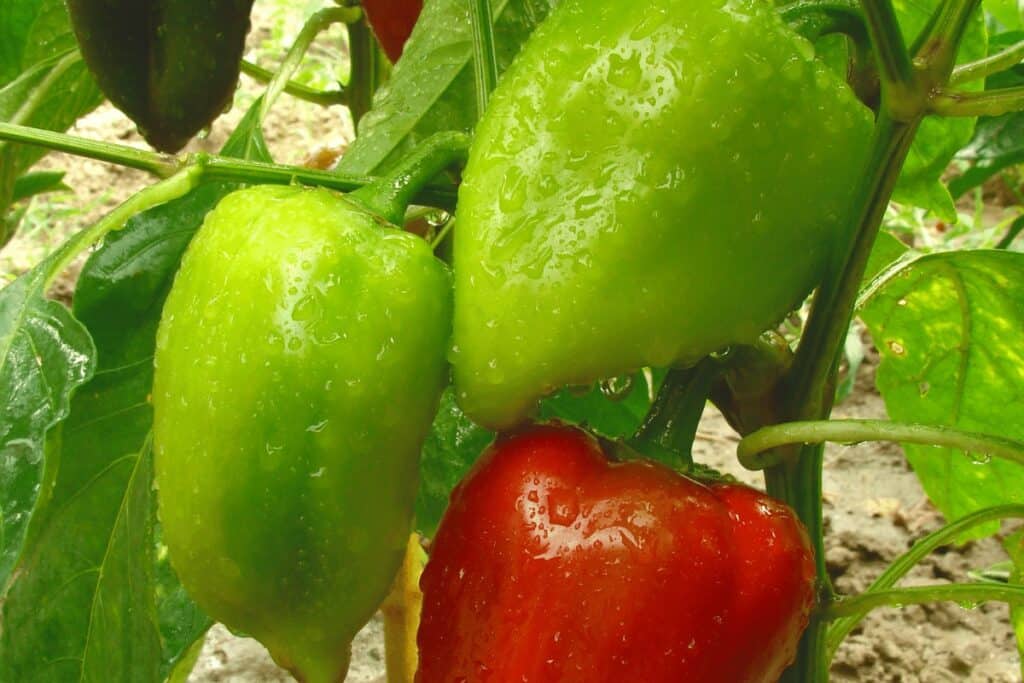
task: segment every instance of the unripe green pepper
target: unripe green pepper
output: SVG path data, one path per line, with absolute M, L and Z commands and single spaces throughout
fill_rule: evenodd
M 210 123 L 231 103 L 237 82 L 245 38 L 250 26 L 249 16 L 253 0 L 65 0 L 83 58 L 106 96 L 138 125 L 141 133 L 152 146 L 162 151 L 177 151 L 194 135 Z
M 474 421 L 491 428 L 507 428 L 525 418 L 543 394 L 567 384 L 586 384 L 643 367 L 690 363 L 726 345 L 749 342 L 799 304 L 819 279 L 866 155 L 872 117 L 839 78 L 814 59 L 812 46 L 787 28 L 766 0 L 660 0 L 638 3 L 615 0 L 564 0 L 532 37 L 501 80 L 478 127 L 460 191 L 454 249 L 455 295 L 453 366 L 460 405 Z
M 423 239 L 398 229 L 361 203 L 361 192 L 345 197 L 324 189 L 260 186 L 231 193 L 210 213 L 188 249 L 167 300 L 158 332 L 153 392 L 155 461 L 161 523 L 171 562 L 187 591 L 212 617 L 263 642 L 277 662 L 308 683 L 335 683 L 345 678 L 352 639 L 386 595 L 404 554 L 417 486 L 419 454 L 449 375 L 445 357 L 450 335 L 451 289 L 449 272 Z

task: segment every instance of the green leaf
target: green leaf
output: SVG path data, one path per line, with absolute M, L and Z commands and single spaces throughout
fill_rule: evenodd
M 81 116 L 95 108 L 103 101 L 103 97 L 77 52 L 77 47 L 63 0 L 4 0 L 0 5 L 0 120 L 49 130 L 64 131 Z M 14 200 L 16 182 L 19 177 L 46 153 L 44 148 L 0 142 L 0 217 Z M 16 222 L 8 220 L 0 246 L 13 235 Z
M 947 118 L 929 117 L 922 123 L 904 166 L 893 196 L 894 201 L 910 204 L 931 210 L 944 220 L 956 221 L 955 207 L 947 191 L 941 187 L 939 180 L 954 155 L 971 140 L 976 122 L 971 118 Z M 894 4 L 899 18 L 903 35 L 909 46 L 925 26 L 939 0 L 897 0 Z M 987 55 L 987 38 L 982 13 L 977 12 L 962 42 L 958 59 L 959 63 L 976 60 Z M 982 84 L 973 84 L 964 88 L 968 90 L 981 89 Z
M 1016 112 L 997 117 L 983 117 L 979 119 L 971 142 L 956 156 L 972 165 L 963 174 L 950 182 L 950 192 L 957 197 L 978 186 L 1004 169 L 1024 162 L 1024 112 Z M 991 90 L 1024 85 L 1024 64 L 987 78 L 986 89 Z M 998 36 L 992 40 L 992 52 L 999 51 L 1024 39 L 1024 30 Z
M 43 298 L 52 263 L 60 257 L 59 252 L 0 291 L 0 395 L 7 396 L 5 409 L 0 414 L 0 586 L 6 585 L 23 550 L 33 513 L 39 500 L 44 500 L 50 491 L 44 484 L 44 441 L 47 431 L 68 415 L 70 394 L 93 374 L 95 350 L 89 334 L 62 304 Z
M 891 233 L 883 229 L 879 234 L 872 249 L 865 271 L 863 281 L 867 286 L 877 277 L 907 255 L 909 248 Z
M 420 17 L 388 82 L 376 94 L 371 111 L 360 121 L 357 138 L 339 164 L 338 171 L 361 174 L 378 173 L 388 169 L 389 165 L 416 142 L 433 133 L 454 130 L 469 132 L 476 122 L 475 85 L 472 63 L 472 30 L 465 0 L 427 0 Z M 518 52 L 522 43 L 543 19 L 554 2 L 550 0 L 492 0 L 495 39 L 499 70 L 504 70 Z
M 170 564 L 167 548 L 161 543 L 159 523 L 156 527 L 156 576 L 155 591 L 157 615 L 163 646 L 159 675 L 160 680 L 173 679 L 176 675 L 180 681 L 184 682 L 195 663 L 203 643 L 203 636 L 213 624 L 212 620 L 201 611 L 183 588 Z
M 101 373 L 85 393 L 103 395 L 125 411 L 115 420 L 99 418 L 73 407 L 71 416 L 57 431 L 53 447 L 59 450 L 62 437 L 74 436 L 80 444 L 92 443 L 112 457 L 97 459 L 85 448 L 61 463 L 54 493 L 32 553 L 19 567 L 18 574 L 3 602 L 3 632 L 0 638 L 0 667 L 8 680 L 25 682 L 129 680 L 144 683 L 155 679 L 161 648 L 154 614 L 144 598 L 151 594 L 153 578 L 152 552 L 152 450 L 132 451 L 120 422 L 136 423 L 146 405 L 126 405 L 127 391 L 113 397 L 102 390 L 106 379 Z
M 17 180 L 14 187 L 13 201 L 19 201 L 33 197 L 37 195 L 59 190 L 67 190 L 71 189 L 62 182 L 65 175 L 64 171 L 44 171 L 42 172 L 28 173 Z
M 64 0 L 4 0 L 0 5 L 0 86 L 7 84 L 32 67 L 56 55 L 65 53 L 76 48 L 76 41 L 70 26 Z
M 1019 0 L 984 0 L 983 4 L 985 11 L 993 16 L 1001 25 L 1005 30 L 1011 30 L 1024 28 L 1024 5 L 1019 4 Z
M 476 425 L 467 418 L 458 407 L 453 389 L 449 387 L 442 396 L 439 410 L 422 450 L 420 471 L 421 479 L 415 507 L 416 530 L 428 538 L 433 535 L 447 506 L 451 492 L 483 451 L 494 440 L 494 434 Z
M 1010 583 L 1020 585 L 1024 582 L 1024 530 L 1020 530 L 1005 538 L 1003 545 L 1011 559 L 1013 566 L 1009 578 Z M 1021 673 L 1024 678 L 1024 605 L 1018 604 L 1010 604 L 1011 621 L 1015 631 L 1018 654 L 1021 660 Z
M 574 389 L 564 389 L 542 402 L 540 413 L 543 419 L 558 419 L 584 426 L 608 438 L 624 438 L 633 435 L 644 421 L 664 373 L 648 376 L 642 371 L 632 375 L 605 381 L 583 393 Z
M 902 269 L 890 270 L 866 300 L 861 313 L 883 358 L 877 374 L 877 384 L 892 420 L 944 426 L 1024 440 L 1024 302 L 1024 254 L 981 250 L 928 255 L 909 262 Z M 945 449 L 906 445 L 905 452 L 930 498 L 951 521 L 990 505 L 1024 502 L 1024 468 L 1002 460 Z M 977 530 L 977 535 L 992 533 L 990 528 Z

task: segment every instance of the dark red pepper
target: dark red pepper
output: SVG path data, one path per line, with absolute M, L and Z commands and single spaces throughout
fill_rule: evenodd
M 385 53 L 392 62 L 396 62 L 402 53 L 404 45 L 409 37 L 422 9 L 422 0 L 363 0 L 362 6 L 368 20 Z
M 815 599 L 814 561 L 806 532 L 789 508 L 753 488 L 731 483 L 699 483 L 654 462 L 611 463 L 595 438 L 578 429 L 549 424 L 498 438 L 456 490 L 437 534 L 421 583 L 425 598 L 419 635 L 420 683 L 484 682 L 599 683 L 645 682 L 766 683 L 776 680 L 792 660 Z

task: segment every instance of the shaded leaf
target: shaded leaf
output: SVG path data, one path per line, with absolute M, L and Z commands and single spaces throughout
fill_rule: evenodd
M 64 171 L 40 171 L 42 172 L 29 173 L 19 178 L 16 182 L 14 188 L 13 201 L 20 201 L 41 194 L 58 190 L 66 190 L 70 189 L 62 182 L 65 175 Z
M 542 402 L 540 414 L 545 419 L 559 419 L 586 427 L 608 438 L 624 438 L 633 435 L 643 422 L 651 406 L 651 397 L 656 394 L 664 373 L 651 376 L 650 381 L 644 372 L 638 372 L 631 375 L 602 382 L 583 393 L 569 388 L 561 391 Z
M 454 390 L 450 387 L 443 392 L 439 410 L 421 453 L 420 484 L 415 507 L 415 529 L 428 538 L 433 535 L 447 506 L 451 491 L 494 438 L 494 434 L 476 425 L 466 417 L 456 403 Z

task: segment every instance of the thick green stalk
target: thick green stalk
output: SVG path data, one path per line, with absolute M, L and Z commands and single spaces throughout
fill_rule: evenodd
M 713 360 L 705 359 L 692 368 L 671 370 L 664 380 L 643 424 L 627 445 L 643 454 L 682 469 L 693 466 L 692 444 L 715 377 L 720 370 Z

